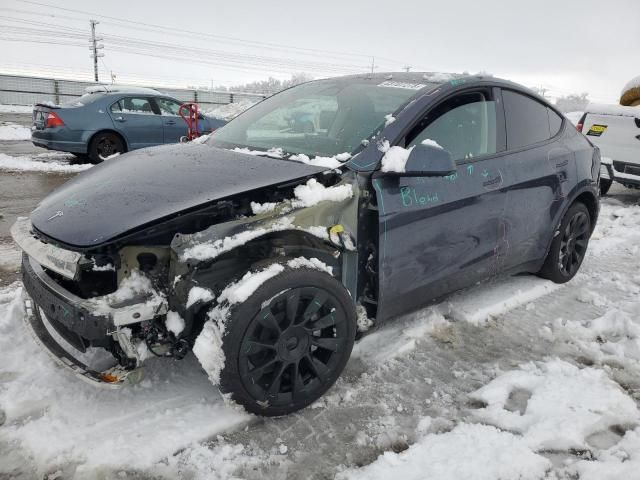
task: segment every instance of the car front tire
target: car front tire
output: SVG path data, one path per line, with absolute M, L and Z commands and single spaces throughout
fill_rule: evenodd
M 228 314 L 222 346 L 225 357 L 225 365 L 220 375 L 220 390 L 231 395 L 232 399 L 252 413 L 264 416 L 282 416 L 304 408 L 322 396 L 336 381 L 350 357 L 356 333 L 356 310 L 351 296 L 342 284 L 326 272 L 308 268 L 293 269 L 285 267 L 284 271 L 266 281 L 243 303 L 232 306 Z
M 591 233 L 591 219 L 587 207 L 582 203 L 576 202 L 568 209 L 563 218 L 557 233 L 552 242 L 551 246 L 539 275 L 556 283 L 565 283 L 572 279 L 580 268 L 587 250 L 588 243 Z

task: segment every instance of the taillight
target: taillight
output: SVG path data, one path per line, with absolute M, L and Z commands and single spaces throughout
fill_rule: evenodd
M 576 128 L 578 132 L 582 133 L 584 125 L 584 124 L 586 120 L 587 113 L 584 113 L 579 120 L 576 125 Z
M 578 123 L 576 126 L 577 131 L 581 133 L 582 133 L 583 127 L 583 123 Z
M 64 122 L 60 119 L 58 115 L 53 112 L 48 112 L 48 113 L 45 124 L 45 128 L 50 128 L 55 127 L 64 126 Z

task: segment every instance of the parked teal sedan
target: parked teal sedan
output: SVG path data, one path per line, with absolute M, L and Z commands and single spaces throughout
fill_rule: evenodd
M 113 155 L 141 148 L 163 144 L 177 143 L 187 132 L 187 126 L 178 113 L 181 102 L 152 89 L 133 87 L 102 86 L 90 88 L 82 97 L 61 105 L 45 104 L 36 104 L 33 111 L 32 140 L 34 145 L 52 150 L 69 152 L 79 156 L 87 156 L 92 163 L 98 163 Z M 199 134 L 206 134 L 224 125 L 226 121 L 200 114 L 198 124 Z

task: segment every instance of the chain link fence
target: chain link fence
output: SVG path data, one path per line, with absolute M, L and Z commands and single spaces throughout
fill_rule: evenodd
M 19 105 L 31 105 L 37 103 L 49 102 L 57 104 L 63 103 L 79 97 L 84 93 L 86 87 L 110 84 L 24 76 L 0 74 L 0 104 Z M 249 93 L 240 93 L 187 89 L 179 89 L 148 86 L 183 102 L 196 102 L 202 107 L 213 107 L 238 102 L 243 100 L 258 101 L 266 97 L 266 95 Z

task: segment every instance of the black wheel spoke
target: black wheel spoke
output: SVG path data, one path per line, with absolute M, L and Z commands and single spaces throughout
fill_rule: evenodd
M 255 381 L 259 380 L 268 368 L 275 364 L 279 360 L 276 358 L 274 358 L 261 365 L 257 366 L 252 370 L 248 372 L 244 376 L 245 378 L 249 378 L 255 382 Z
M 262 350 L 274 350 L 276 345 L 265 342 L 257 340 L 247 339 L 243 343 L 242 351 L 244 355 L 250 355 Z
M 278 394 L 280 391 L 282 379 L 282 375 L 288 365 L 282 362 L 280 366 L 275 370 L 274 375 L 269 386 L 267 390 L 267 394 L 271 396 Z
M 304 387 L 304 383 L 301 375 L 300 368 L 300 362 L 295 362 L 297 363 L 293 363 L 291 384 L 292 386 L 292 395 L 294 400 L 299 396 Z
M 277 320 L 272 313 L 268 308 L 267 308 L 262 311 L 259 314 L 258 320 L 260 324 L 269 329 L 275 330 L 280 333 L 282 329 L 280 327 Z
M 295 290 L 295 291 L 288 295 L 286 301 L 286 314 L 287 322 L 288 326 L 293 325 L 296 319 L 299 305 L 300 301 L 300 294 L 299 290 Z
M 328 338 L 312 337 L 311 344 L 317 347 L 335 352 L 338 350 L 339 345 L 339 341 L 334 338 Z
M 333 326 L 337 323 L 333 311 L 323 317 L 309 324 L 307 328 L 310 330 L 319 330 L 323 329 L 327 327 Z
M 303 319 L 308 319 L 318 311 L 324 304 L 328 297 L 325 291 L 319 290 L 313 298 L 307 307 L 303 315 Z
M 307 354 L 306 359 L 315 376 L 322 382 L 326 381 L 329 373 L 327 366 L 317 359 L 311 354 Z

